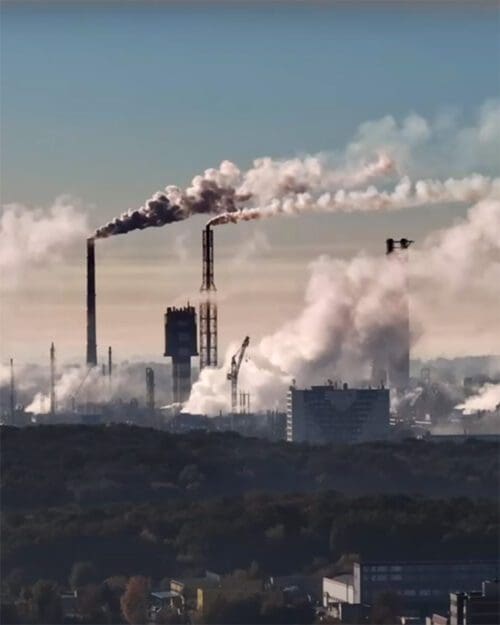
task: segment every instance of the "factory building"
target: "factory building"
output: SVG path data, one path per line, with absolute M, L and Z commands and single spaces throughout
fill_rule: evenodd
M 482 581 L 481 590 L 462 592 L 456 592 L 450 593 L 450 625 L 497 625 L 500 621 L 500 582 L 496 579 L 492 581 Z
M 164 355 L 172 358 L 173 403 L 184 403 L 189 397 L 191 390 L 191 357 L 198 355 L 197 348 L 197 337 L 196 314 L 195 308 L 189 305 L 182 308 L 168 307 L 165 316 L 165 350 Z
M 498 578 L 500 563 L 496 560 L 420 561 L 388 560 L 378 560 L 364 561 L 354 562 L 352 573 L 330 578 L 323 578 L 323 605 L 331 615 L 339 616 L 343 613 L 351 613 L 355 606 L 360 610 L 368 606 L 373 606 L 382 593 L 390 592 L 399 595 L 402 609 L 428 613 L 434 610 L 442 612 L 450 605 L 450 625 L 481 624 L 498 623 L 498 620 L 474 620 L 471 613 L 491 615 L 498 606 L 498 584 L 483 584 L 483 591 L 472 593 L 456 592 L 457 589 L 480 588 L 485 579 L 493 580 Z M 463 619 L 468 607 L 470 620 Z
M 340 387 L 332 384 L 325 386 L 314 386 L 309 389 L 299 389 L 290 386 L 287 401 L 286 441 L 291 442 L 321 443 L 330 442 L 346 444 L 372 440 L 382 440 L 387 438 L 389 433 L 389 390 L 384 388 L 370 389 L 362 389 L 348 388 L 347 383 Z

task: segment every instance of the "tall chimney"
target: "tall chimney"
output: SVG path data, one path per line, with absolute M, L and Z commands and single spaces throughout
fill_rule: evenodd
M 110 345 L 108 348 L 108 373 L 109 379 L 111 382 L 112 374 L 112 348 Z
M 96 324 L 96 318 L 95 303 L 96 299 L 95 292 L 95 246 L 93 238 L 88 238 L 87 241 L 87 360 L 87 366 L 92 367 L 97 366 Z
M 214 254 L 213 231 L 208 224 L 202 232 L 202 283 L 200 291 L 204 295 L 200 305 L 199 319 L 200 325 L 200 369 L 207 367 L 217 367 L 217 362 L 218 325 L 217 316 L 218 314 L 215 296 L 216 289 L 214 281 Z
M 15 406 L 16 402 L 15 393 L 14 368 L 13 360 L 11 357 L 10 362 L 10 424 L 14 426 L 15 420 Z
M 151 413 L 154 413 L 155 407 L 155 383 L 154 370 L 148 366 L 146 369 L 146 403 L 147 407 Z
M 50 414 L 54 415 L 56 411 L 55 381 L 55 347 L 52 341 L 50 349 Z
M 393 350 L 386 364 L 388 377 L 390 386 L 402 391 L 408 387 L 410 379 L 410 325 L 409 310 L 408 287 L 407 274 L 405 277 L 405 290 L 402 294 L 402 299 L 401 304 L 403 313 L 400 325 L 396 330 L 396 333 L 393 339 L 394 343 Z M 391 238 L 386 241 L 386 254 L 394 257 L 405 264 L 405 274 L 408 260 L 407 250 L 414 241 L 409 239 L 403 238 L 396 240 Z

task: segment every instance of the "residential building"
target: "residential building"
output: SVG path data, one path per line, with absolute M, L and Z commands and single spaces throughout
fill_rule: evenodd
M 360 389 L 348 388 L 347 384 L 339 385 L 330 384 L 325 386 L 314 386 L 309 389 L 298 389 L 293 386 L 288 390 L 287 407 L 286 440 L 292 442 L 324 443 L 329 442 L 347 444 L 373 440 L 383 440 L 389 436 L 389 390 L 382 388 L 366 388 Z

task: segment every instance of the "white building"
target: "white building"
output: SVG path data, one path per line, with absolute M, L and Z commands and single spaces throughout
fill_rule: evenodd
M 349 443 L 386 439 L 389 432 L 389 390 L 384 388 L 370 389 L 349 389 L 345 383 L 341 389 L 333 385 L 321 386 L 314 386 L 309 389 L 298 389 L 290 386 L 287 401 L 286 441 L 291 442 L 299 442 L 322 443 L 326 442 Z

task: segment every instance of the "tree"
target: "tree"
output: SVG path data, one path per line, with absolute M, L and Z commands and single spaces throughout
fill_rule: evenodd
M 101 588 L 102 601 L 105 612 L 110 623 L 122 623 L 122 618 L 120 600 L 126 589 L 127 583 L 127 578 L 123 576 L 115 576 L 106 579 Z
M 131 625 L 144 625 L 147 621 L 148 615 L 150 584 L 148 579 L 142 576 L 134 576 L 129 579 L 125 592 L 120 599 L 121 610 L 127 622 Z
M 36 582 L 32 589 L 33 597 L 33 605 L 37 622 L 54 625 L 62 622 L 62 609 L 59 589 L 56 582 L 49 580 L 41 580 Z
M 10 571 L 8 575 L 3 579 L 3 584 L 11 597 L 14 598 L 18 597 L 26 581 L 26 578 L 24 569 L 20 567 L 16 567 Z
M 102 622 L 104 612 L 102 608 L 104 601 L 104 594 L 101 589 L 97 584 L 88 584 L 79 588 L 77 605 L 79 613 L 86 618 L 90 619 L 92 623 Z
M 86 561 L 81 561 L 73 564 L 73 566 L 69 578 L 70 587 L 74 590 L 80 587 L 97 582 L 97 572 L 95 567 L 92 562 Z
M 184 625 L 188 622 L 186 614 L 180 614 L 176 611 L 170 608 L 163 608 L 157 612 L 155 619 L 155 623 L 158 625 Z
M 377 625 L 391 625 L 397 622 L 401 607 L 401 600 L 398 594 L 390 591 L 383 592 L 378 595 L 373 606 L 371 616 L 371 622 Z
M 227 625 L 237 625 L 254 624 L 260 622 L 260 613 L 261 603 L 259 595 L 229 598 L 219 595 L 213 602 L 204 615 L 203 622 L 207 624 Z

